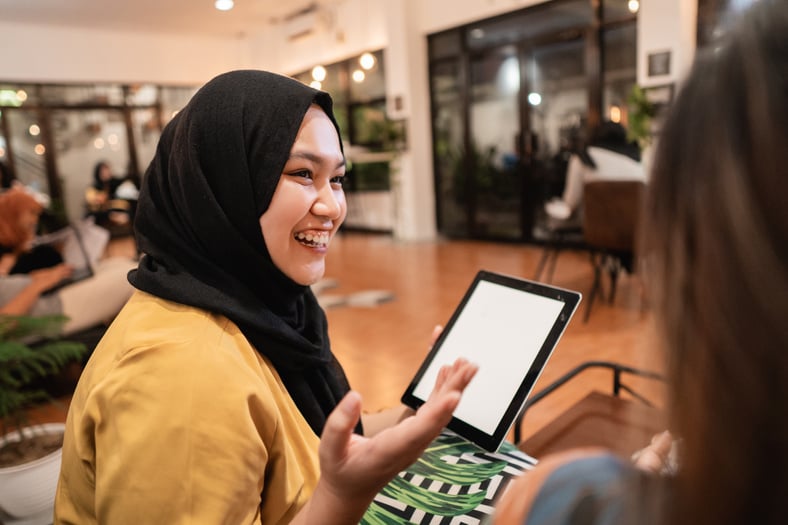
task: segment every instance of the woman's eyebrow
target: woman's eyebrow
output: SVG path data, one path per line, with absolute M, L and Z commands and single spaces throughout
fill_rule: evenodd
M 301 158 L 313 162 L 320 165 L 327 163 L 327 158 L 310 152 L 302 151 L 297 151 L 292 153 L 288 159 Z M 346 166 L 346 160 L 343 155 L 341 160 L 336 164 L 335 169 L 337 169 Z

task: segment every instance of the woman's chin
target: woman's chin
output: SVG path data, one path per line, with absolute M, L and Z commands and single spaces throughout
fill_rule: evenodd
M 321 280 L 323 278 L 325 271 L 324 263 L 319 265 L 311 265 L 298 269 L 294 274 L 288 276 L 295 282 L 303 286 L 310 286 Z

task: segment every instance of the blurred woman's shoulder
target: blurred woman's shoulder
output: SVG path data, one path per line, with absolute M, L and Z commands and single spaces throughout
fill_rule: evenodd
M 636 469 L 630 462 L 618 456 L 599 450 L 576 450 L 545 457 L 534 470 L 525 474 L 512 485 L 496 507 L 493 525 L 512 525 L 526 523 L 530 525 L 608 525 L 632 523 L 657 523 L 659 512 L 654 511 L 662 508 L 664 500 L 662 487 L 664 482 Z

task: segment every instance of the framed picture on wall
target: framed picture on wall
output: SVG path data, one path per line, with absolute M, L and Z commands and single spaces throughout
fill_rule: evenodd
M 671 51 L 660 51 L 662 52 L 649 53 L 647 58 L 648 70 L 648 77 L 670 75 Z

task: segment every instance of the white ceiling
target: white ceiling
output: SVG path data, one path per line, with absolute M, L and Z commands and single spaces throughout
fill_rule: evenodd
M 235 0 L 235 8 L 226 12 L 217 11 L 213 6 L 214 0 L 0 0 L 0 22 L 14 22 L 128 31 L 161 32 L 227 37 L 249 34 L 262 29 L 267 23 L 276 22 L 313 4 L 337 4 L 338 0 Z

